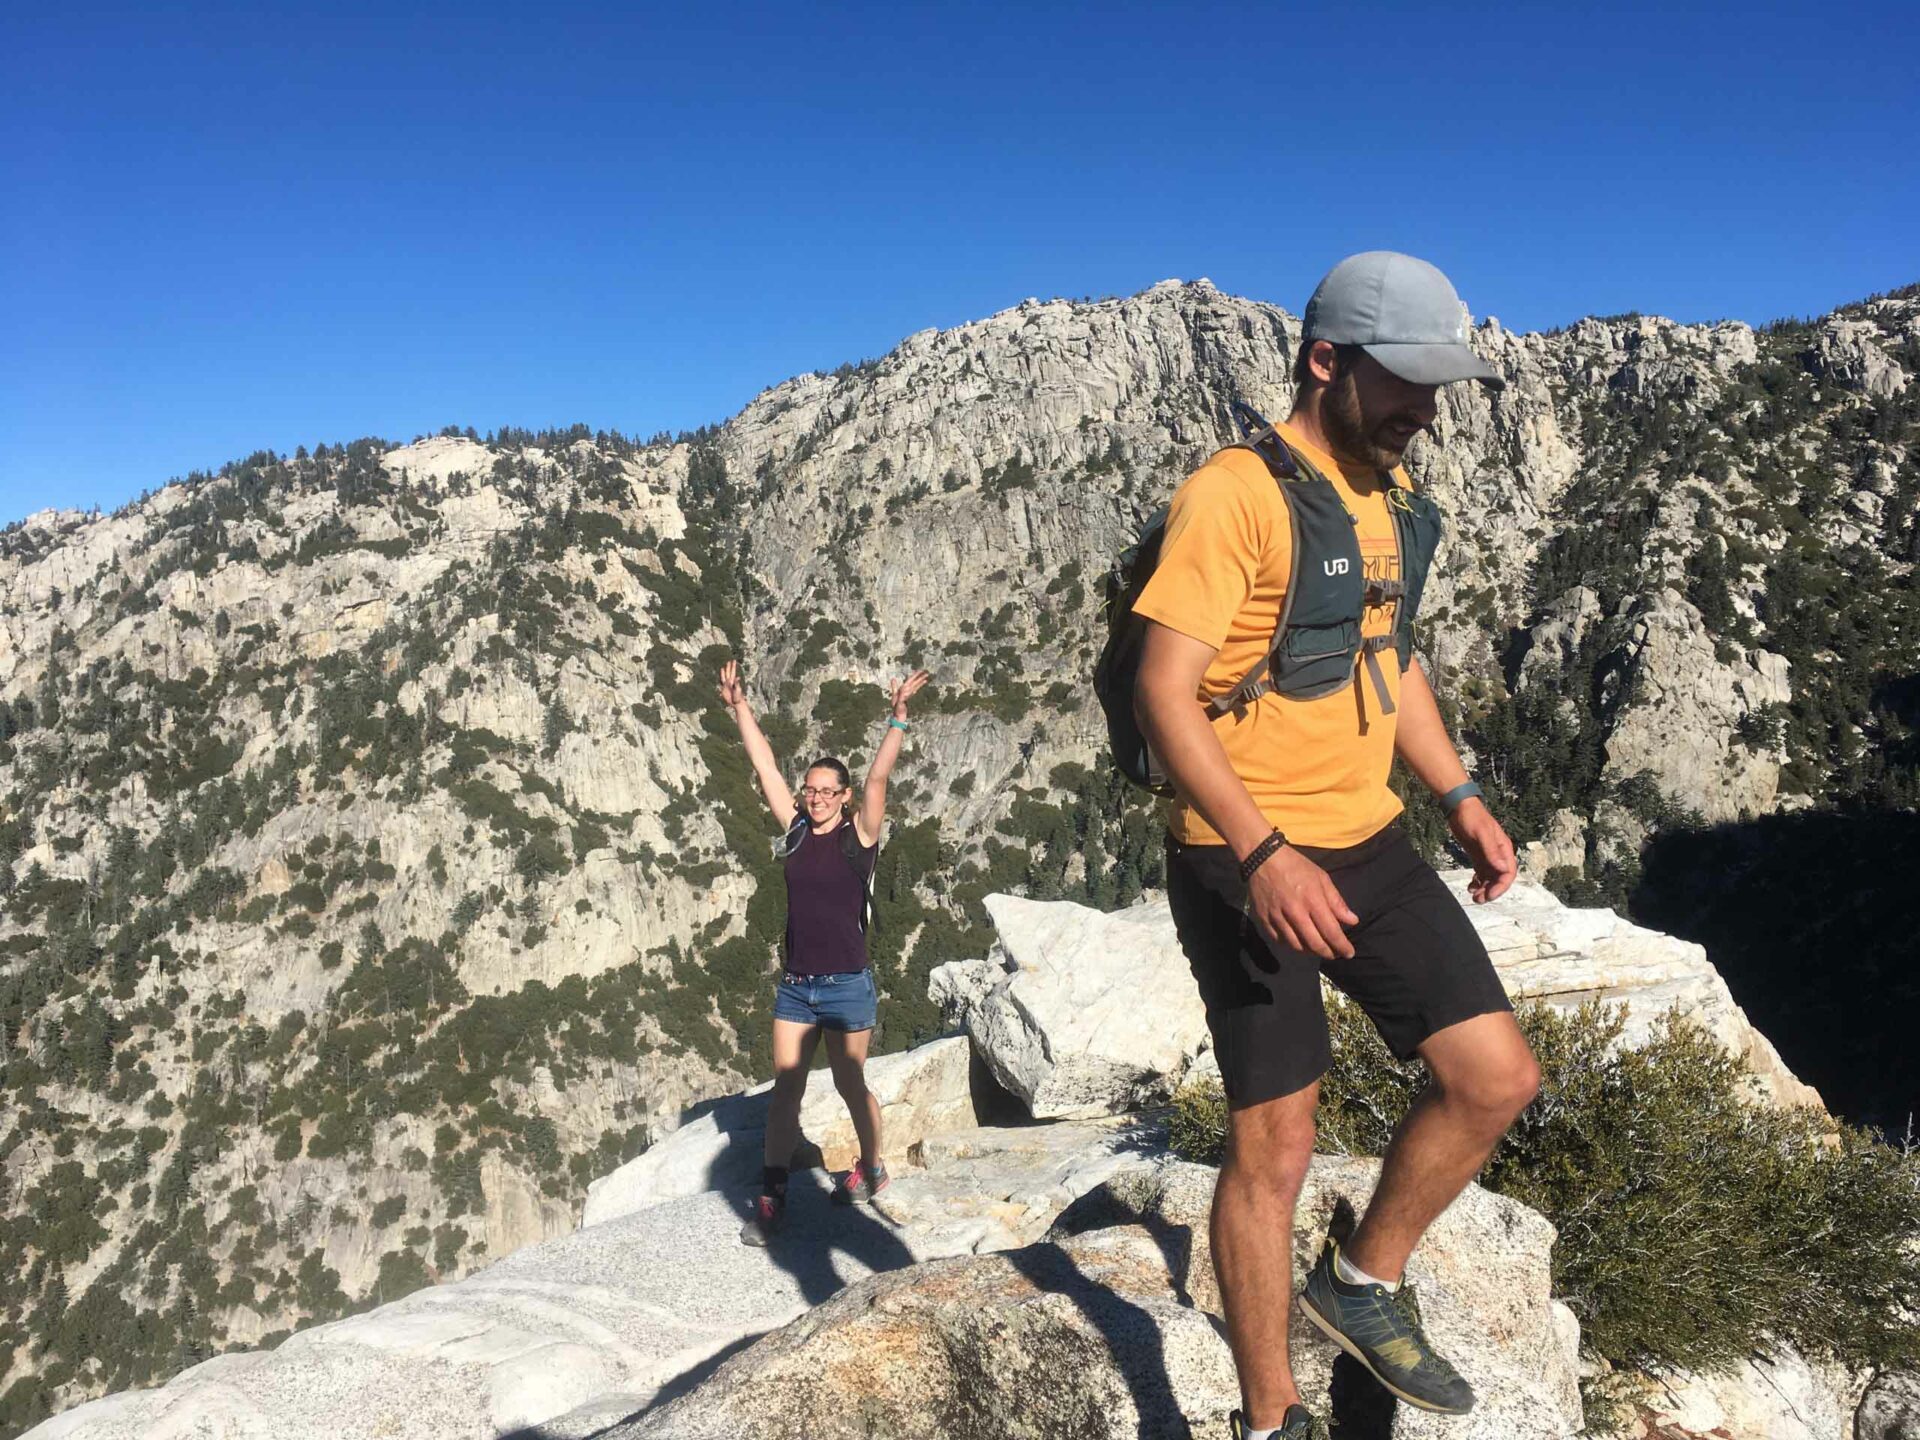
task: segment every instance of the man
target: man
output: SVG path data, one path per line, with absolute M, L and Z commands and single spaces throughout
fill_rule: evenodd
M 1321 972 L 1362 1006 L 1397 1056 L 1421 1056 L 1431 1078 L 1395 1134 L 1366 1214 L 1344 1248 L 1329 1239 L 1301 1296 L 1303 1312 L 1404 1400 L 1433 1411 L 1465 1413 L 1474 1393 L 1425 1337 L 1402 1271 L 1421 1234 L 1475 1174 L 1538 1088 L 1538 1070 L 1488 958 L 1464 913 L 1395 823 L 1401 806 L 1387 784 L 1394 755 L 1449 808 L 1451 830 L 1473 861 L 1476 904 L 1504 894 L 1515 876 L 1514 848 L 1469 780 L 1403 632 L 1395 657 L 1405 526 L 1396 534 L 1393 508 L 1408 509 L 1409 481 L 1397 467 L 1406 445 L 1434 420 L 1438 385 L 1469 379 L 1504 384 L 1466 345 L 1465 310 L 1442 272 L 1407 255 L 1375 251 L 1345 259 L 1322 280 L 1306 310 L 1292 415 L 1276 431 L 1304 477 L 1323 476 L 1351 518 L 1367 580 L 1352 663 L 1309 699 L 1277 687 L 1218 715 L 1200 703 L 1230 692 L 1269 652 L 1290 578 L 1295 523 L 1272 469 L 1252 449 L 1225 449 L 1192 474 L 1173 498 L 1158 565 L 1134 606 L 1149 622 L 1134 696 L 1137 719 L 1176 790 L 1168 840 L 1168 892 L 1176 926 L 1203 996 L 1229 1107 L 1228 1141 L 1211 1215 L 1212 1247 L 1244 1404 L 1231 1421 L 1236 1438 L 1322 1434 L 1295 1387 L 1287 1351 L 1293 1207 L 1313 1151 L 1317 1082 L 1332 1057 L 1320 992 Z M 1314 558 L 1332 576 L 1346 562 Z

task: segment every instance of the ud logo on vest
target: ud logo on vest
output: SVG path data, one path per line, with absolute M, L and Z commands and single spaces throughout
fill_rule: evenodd
M 1343 557 L 1323 561 L 1323 569 L 1325 574 L 1331 576 L 1349 573 L 1349 560 Z

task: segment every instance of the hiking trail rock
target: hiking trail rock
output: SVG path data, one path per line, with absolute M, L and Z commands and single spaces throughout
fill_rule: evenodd
M 581 1224 L 591 1226 L 682 1196 L 757 1185 L 762 1174 L 765 1119 L 771 1083 L 705 1106 L 636 1159 L 590 1184 Z M 910 1050 L 869 1060 L 865 1070 L 868 1087 L 879 1100 L 888 1153 L 904 1156 L 927 1135 L 972 1125 L 977 1117 L 969 1048 L 965 1037 L 950 1037 Z M 800 1117 L 802 1144 L 794 1164 L 845 1171 L 858 1157 L 858 1141 L 829 1069 L 811 1071 Z

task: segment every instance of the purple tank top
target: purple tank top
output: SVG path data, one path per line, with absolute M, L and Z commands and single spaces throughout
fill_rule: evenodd
M 855 832 L 854 856 L 860 872 L 847 862 L 840 827 L 819 836 L 805 825 L 800 843 L 784 861 L 788 901 L 784 955 L 788 974 L 815 975 L 859 972 L 869 964 L 865 936 L 861 923 L 866 899 L 866 878 L 875 863 L 877 847 L 859 845 Z

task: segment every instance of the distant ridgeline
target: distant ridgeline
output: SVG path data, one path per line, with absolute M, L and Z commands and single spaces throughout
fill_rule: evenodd
M 665 1117 L 762 1076 L 783 901 L 769 822 L 713 683 L 734 654 L 791 773 L 822 751 L 862 768 L 880 734 L 884 679 L 920 664 L 934 671 L 892 789 L 873 934 L 886 1050 L 936 1033 L 925 974 L 992 943 L 980 897 L 995 889 L 1116 906 L 1160 880 L 1159 819 L 1108 778 L 1088 683 L 1107 565 L 1149 508 L 1226 435 L 1230 398 L 1284 414 L 1297 321 L 1199 282 L 1096 303 L 1034 302 L 954 331 L 914 335 L 882 360 L 777 386 L 723 426 L 641 444 L 605 432 L 494 432 L 257 455 L 103 515 L 42 513 L 0 535 L 0 1436 L 86 1396 L 154 1382 L 201 1357 L 396 1296 L 572 1224 L 587 1182 L 643 1149 Z M 1523 337 L 1486 323 L 1476 342 L 1513 382 L 1502 396 L 1455 390 L 1410 466 L 1452 516 L 1427 603 L 1422 648 L 1478 774 L 1536 870 L 1576 903 L 1638 904 L 1661 927 L 1700 938 L 1791 1067 L 1848 1112 L 1894 1124 L 1920 1095 L 1910 1048 L 1879 1027 L 1913 1011 L 1915 804 L 1920 795 L 1919 292 L 1761 331 L 1624 316 Z M 1430 848 L 1444 836 L 1430 803 L 1411 795 L 1409 823 Z

